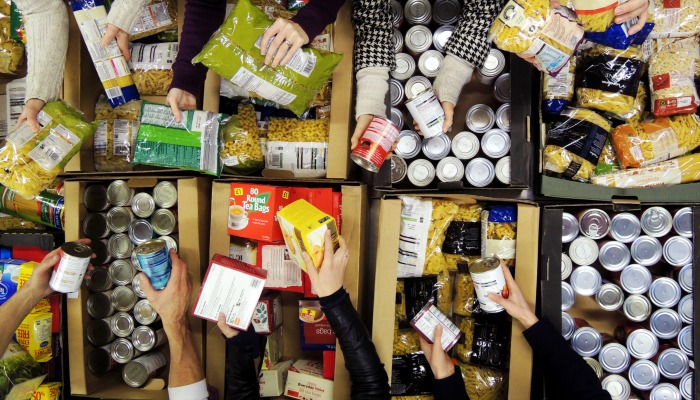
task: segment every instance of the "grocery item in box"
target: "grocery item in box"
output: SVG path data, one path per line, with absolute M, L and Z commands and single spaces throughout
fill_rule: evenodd
M 262 365 L 262 370 L 269 370 L 273 368 L 278 361 L 282 358 L 284 351 L 284 346 L 283 333 L 282 329 L 277 329 L 267 336 L 266 346 L 264 351 Z
M 269 170 L 281 170 L 292 171 L 295 177 L 306 178 L 316 178 L 325 177 L 327 169 L 327 162 L 328 142 L 297 142 L 269 141 L 267 144 L 267 153 L 265 159 L 265 168 Z
M 38 363 L 18 344 L 11 341 L 0 360 L 0 398 L 7 400 L 22 400 L 31 399 L 34 392 L 40 385 L 46 376 L 43 367 Z
M 210 263 L 193 310 L 193 316 L 216 322 L 220 313 L 225 313 L 227 324 L 239 330 L 246 331 L 251 322 L 255 309 L 263 289 L 266 277 L 266 271 L 248 265 L 221 255 L 215 254 Z
M 49 362 L 52 358 L 52 314 L 49 310 L 48 312 L 30 313 L 21 323 L 15 332 L 15 337 L 18 343 L 38 362 Z
M 290 203 L 290 188 L 255 184 L 238 183 L 234 182 L 231 186 L 231 193 L 228 211 L 228 234 L 234 236 L 270 242 L 283 240 L 283 235 L 277 220 L 277 213 Z
M 222 136 L 223 144 L 221 156 L 222 160 L 224 173 L 230 173 L 238 175 L 250 175 L 258 172 L 264 168 L 264 157 L 260 143 L 260 136 L 258 130 L 256 121 L 252 121 L 251 125 L 255 130 L 246 129 L 241 114 L 241 107 L 239 107 L 239 116 L 233 115 L 222 127 Z
M 18 120 L 24 108 L 26 97 L 26 91 L 27 85 L 26 78 L 16 79 L 6 84 L 5 90 L 6 94 L 5 110 L 7 115 L 6 120 L 7 128 L 3 136 L 15 129 Z
M 488 218 L 485 256 L 490 257 L 495 256 L 500 258 L 507 267 L 515 267 L 517 232 L 517 207 L 513 206 L 495 206 L 490 208 Z
M 434 333 L 435 329 L 439 324 L 443 329 L 441 340 L 441 346 L 445 351 L 449 351 L 457 342 L 461 334 L 459 328 L 452 322 L 432 304 L 428 303 L 423 308 L 411 321 L 411 326 L 418 331 L 421 336 L 431 343 L 434 341 Z
M 302 359 L 294 363 L 290 369 L 288 375 L 285 390 L 285 396 L 296 399 L 311 400 L 329 400 L 333 399 L 333 381 L 329 380 L 323 378 L 323 367 L 322 362 Z
M 316 300 L 299 300 L 299 315 L 301 331 L 301 347 L 304 351 L 327 350 L 335 350 L 336 337 L 320 305 L 320 302 Z
M 286 244 L 282 244 L 268 243 L 260 242 L 258 246 L 258 259 L 257 266 L 267 271 L 267 279 L 264 288 L 269 289 L 292 292 L 304 293 L 304 284 L 303 275 L 305 274 L 291 259 Z
M 282 301 L 280 293 L 268 292 L 261 297 L 255 309 L 252 322 L 255 330 L 258 334 L 270 334 L 283 324 L 283 319 Z
M 427 277 L 415 278 L 407 278 L 403 280 L 406 305 L 406 317 L 408 321 L 411 321 L 420 311 L 426 304 L 436 304 L 438 291 L 437 282 L 437 278 L 426 276 Z
M 335 367 L 336 351 L 323 351 L 323 376 L 325 379 L 334 380 Z
M 24 47 L 20 39 L 13 34 L 12 27 L 12 19 L 18 17 L 17 9 L 13 10 L 9 0 L 2 0 L 2 8 L 0 12 L 0 73 L 5 74 L 16 74 L 24 59 Z
M 21 196 L 14 191 L 4 186 L 0 185 L 0 211 L 33 222 L 56 228 L 62 231 L 64 224 L 64 197 L 45 190 L 41 192 L 32 199 L 28 199 Z
M 422 353 L 415 353 L 415 354 L 393 357 L 392 361 L 391 394 L 394 396 L 412 396 L 432 393 L 432 381 L 433 375 L 427 360 Z
M 634 18 L 622 24 L 613 24 L 605 32 L 586 32 L 585 38 L 589 41 L 605 45 L 614 48 L 622 50 L 626 49 L 631 45 L 641 45 L 645 42 L 655 25 L 652 21 L 645 23 L 641 30 L 634 34 L 629 35 L 629 29 L 633 26 L 637 24 L 638 19 Z M 617 5 L 617 0 L 614 1 Z
M 258 262 L 258 249 L 259 247 L 258 242 L 243 238 L 232 236 L 229 247 L 229 257 L 236 260 L 243 262 L 250 265 L 260 265 Z M 268 280 L 265 285 L 268 285 L 270 277 L 268 272 Z
M 61 392 L 61 388 L 62 384 L 57 382 L 52 382 L 48 383 L 43 383 L 37 388 L 32 396 L 31 400 L 59 400 Z
M 700 181 L 700 154 L 692 154 L 645 167 L 628 169 L 600 176 L 594 176 L 591 182 L 595 185 L 622 188 L 637 188 L 667 186 Z
M 30 279 L 35 267 L 38 266 L 38 262 L 28 261 L 20 265 L 19 270 L 18 284 L 17 289 L 21 289 Z M 48 296 L 39 301 L 33 308 L 32 312 L 46 312 L 51 310 L 51 306 Z
M 601 0 L 597 1 L 583 0 L 572 0 L 572 4 L 578 17 L 584 26 L 585 30 L 588 32 L 604 32 L 613 24 L 615 16 L 614 10 L 618 5 L 618 0 Z
M 261 371 L 259 379 L 260 395 L 262 397 L 271 397 L 280 396 L 284 393 L 285 385 L 287 380 L 288 372 L 294 360 L 288 360 L 286 361 L 278 362 L 277 364 L 273 365 L 271 369 Z
M 653 18 L 656 25 L 650 36 L 654 38 L 684 37 L 688 37 L 696 35 L 700 32 L 700 3 L 695 0 L 676 0 L 672 1 L 664 0 L 654 0 L 650 2 L 650 8 L 653 13 Z
M 292 258 L 305 271 L 307 267 L 301 255 L 304 251 L 313 262 L 316 268 L 320 268 L 324 257 L 324 243 L 326 231 L 330 231 L 334 251 L 338 249 L 339 245 L 338 233 L 334 218 L 315 207 L 305 200 L 300 199 L 287 206 L 277 213 L 278 218 L 285 242 Z
M 95 107 L 95 119 L 99 124 L 94 136 L 93 147 L 93 157 L 96 170 L 102 172 L 129 171 L 134 170 L 132 165 L 134 145 L 139 128 L 140 114 L 142 104 L 137 101 L 130 102 L 114 108 L 109 104 L 105 96 L 101 96 Z
M 136 23 L 129 34 L 129 40 L 131 41 L 160 33 L 172 28 L 177 27 L 177 19 L 178 5 L 177 0 L 151 0 L 140 16 Z
M 21 265 L 28 262 L 24 260 L 12 259 L 5 259 L 0 261 L 2 272 L 2 276 L 0 279 L 0 306 L 6 302 L 17 292 L 18 288 L 20 268 Z
M 547 74 L 543 78 L 542 110 L 547 113 L 555 114 L 559 114 L 565 106 L 569 106 L 573 98 L 575 80 L 576 58 L 572 57 L 557 75 L 553 77 Z
M 651 94 L 651 105 L 653 114 L 658 117 L 680 114 L 691 114 L 696 112 L 700 103 L 700 98 L 694 80 L 699 73 L 697 61 L 699 57 L 697 42 L 687 48 L 680 46 L 673 48 L 665 48 L 652 55 L 649 61 L 649 71 Z

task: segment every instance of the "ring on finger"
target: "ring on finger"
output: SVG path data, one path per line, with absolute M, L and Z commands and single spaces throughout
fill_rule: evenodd
M 286 44 L 286 45 L 291 47 L 292 44 L 287 40 L 284 40 L 284 44 Z

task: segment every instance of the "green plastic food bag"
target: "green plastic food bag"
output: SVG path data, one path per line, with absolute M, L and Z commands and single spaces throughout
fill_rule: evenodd
M 283 106 L 300 115 L 308 108 L 314 97 L 322 88 L 342 58 L 340 54 L 323 52 L 308 48 L 298 50 L 286 66 L 270 67 L 264 65 L 265 56 L 260 53 L 260 39 L 272 22 L 264 12 L 251 4 L 250 0 L 239 0 L 233 11 L 203 49 L 192 61 L 196 64 L 200 62 L 220 75 L 248 91 L 252 96 L 267 99 Z
M 239 117 L 233 114 L 229 120 L 222 127 L 222 132 L 223 144 L 221 156 L 224 172 L 237 175 L 251 175 L 260 171 L 265 167 L 264 158 L 262 151 L 258 132 L 245 130 L 239 122 Z
M 19 400 L 30 399 L 33 393 L 40 385 L 46 376 L 42 367 L 16 342 L 10 342 L 0 361 L 0 398 L 7 400 Z

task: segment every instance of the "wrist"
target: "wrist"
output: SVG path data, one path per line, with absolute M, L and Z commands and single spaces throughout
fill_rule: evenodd
M 163 320 L 163 327 L 165 331 L 168 338 L 175 337 L 183 337 L 189 335 L 189 325 L 186 317 L 182 317 L 174 320 Z
M 528 314 L 518 319 L 521 324 L 523 325 L 524 329 L 528 329 L 538 322 L 540 320 L 532 313 L 528 313 Z
M 451 376 L 455 374 L 455 368 L 453 364 L 451 364 L 442 369 L 433 369 L 435 379 L 439 380 L 448 378 Z

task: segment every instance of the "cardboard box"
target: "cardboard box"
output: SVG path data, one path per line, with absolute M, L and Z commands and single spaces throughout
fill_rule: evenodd
M 282 302 L 280 293 L 269 292 L 262 295 L 254 311 L 252 323 L 256 332 L 260 334 L 270 334 L 282 325 L 283 321 Z
M 292 359 L 275 364 L 271 369 L 261 371 L 259 380 L 260 394 L 261 397 L 270 397 L 281 396 L 284 392 L 289 369 L 294 361 Z
M 372 335 L 375 346 L 389 376 L 392 377 L 392 367 L 396 293 L 393 289 L 396 285 L 398 267 L 398 256 L 401 212 L 402 206 L 400 198 L 384 198 L 380 203 L 378 225 L 377 252 Z M 517 203 L 518 216 L 516 252 L 516 281 L 530 307 L 534 310 L 537 293 L 537 271 L 534 267 L 537 262 L 539 215 L 539 207 L 525 203 Z M 522 334 L 523 328 L 518 322 L 513 321 L 511 335 L 509 385 L 508 400 L 520 400 L 530 399 L 530 389 L 533 376 L 532 362 L 533 358 L 532 350 Z M 513 201 L 455 194 L 431 196 L 433 198 L 447 199 L 455 202 L 468 204 L 489 202 L 501 204 Z
M 257 240 L 270 242 L 283 240 L 283 236 L 277 221 L 277 213 L 290 203 L 291 188 L 266 185 L 239 183 L 232 183 L 230 195 L 231 199 L 228 210 L 228 231 L 229 235 Z
M 311 400 L 329 400 L 333 399 L 333 381 L 329 380 L 323 378 L 323 366 L 321 362 L 309 360 L 299 360 L 290 368 L 285 389 L 285 396 L 296 399 Z
M 263 357 L 262 370 L 269 370 L 274 368 L 278 361 L 282 358 L 284 350 L 284 342 L 282 329 L 277 329 L 269 335 L 267 337 L 266 345 Z
M 84 177 L 77 180 L 68 179 L 65 183 L 65 202 L 67 209 L 74 210 L 66 218 L 65 236 L 68 241 L 76 240 L 82 237 L 82 222 L 88 213 L 83 203 L 83 193 L 88 185 L 94 183 L 108 183 L 115 179 L 126 179 L 130 187 L 151 188 L 160 181 L 168 180 L 177 185 L 178 195 L 177 217 L 179 224 L 179 256 L 187 264 L 192 284 L 192 293 L 190 297 L 190 304 L 194 304 L 203 278 L 203 266 L 208 264 L 208 231 L 210 220 L 210 203 L 211 183 L 209 179 L 198 177 L 184 177 L 172 176 L 156 178 L 152 176 L 131 177 L 118 175 L 113 177 Z M 124 384 L 119 373 L 114 373 L 102 378 L 95 377 L 87 368 L 87 354 L 92 348 L 85 335 L 86 325 L 89 319 L 85 307 L 85 303 L 89 294 L 84 285 L 74 298 L 66 298 L 68 333 L 68 351 L 72 358 L 69 366 L 71 394 L 99 398 L 138 399 L 167 399 L 168 395 L 163 380 L 154 379 L 152 390 L 142 389 L 134 389 Z M 203 320 L 190 315 L 189 320 L 192 339 L 203 361 Z M 222 253 L 226 254 L 228 248 L 224 246 Z M 228 236 L 224 233 L 225 238 L 228 243 Z M 166 370 L 162 376 L 167 376 Z
M 292 261 L 288 250 L 286 244 L 282 243 L 277 244 L 272 243 L 258 242 L 258 259 L 257 266 L 264 269 L 268 272 L 265 288 L 275 290 L 300 293 L 304 293 L 305 283 L 304 277 L 305 273 Z
M 335 350 L 336 337 L 324 313 L 321 308 L 319 300 L 299 300 L 299 315 L 301 335 L 301 347 L 304 351 L 327 350 Z

